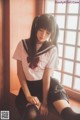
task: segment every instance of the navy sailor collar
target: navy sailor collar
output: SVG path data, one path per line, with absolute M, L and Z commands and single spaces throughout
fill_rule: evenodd
M 46 41 L 41 45 L 41 46 L 38 51 L 37 51 L 35 56 L 38 56 L 45 53 L 54 47 L 55 46 L 51 44 L 53 43 Z M 29 51 L 30 47 L 29 49 L 30 46 L 28 42 L 28 40 L 24 39 L 26 40 L 22 40 L 23 45 L 25 50 L 28 54 L 29 56 Z

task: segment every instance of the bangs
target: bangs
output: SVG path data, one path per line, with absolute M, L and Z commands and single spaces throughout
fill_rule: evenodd
M 54 21 L 51 17 L 52 16 L 48 16 L 44 15 L 46 16 L 42 15 L 37 21 L 37 27 L 36 25 L 38 31 L 40 28 L 48 29 L 47 30 L 52 33 L 52 31 L 53 33 L 55 28 Z

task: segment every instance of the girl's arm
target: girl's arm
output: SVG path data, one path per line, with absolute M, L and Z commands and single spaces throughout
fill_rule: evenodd
M 46 68 L 44 72 L 43 79 L 43 99 L 42 103 L 43 105 L 47 105 L 47 99 L 48 93 L 50 86 L 50 78 L 52 69 L 48 68 Z
M 44 72 L 43 79 L 43 100 L 40 108 L 40 112 L 41 114 L 46 116 L 48 113 L 47 102 L 47 98 L 50 86 L 50 81 L 51 71 L 53 71 L 49 68 L 46 68 Z
M 17 73 L 21 86 L 26 98 L 26 99 L 31 96 L 30 92 L 28 88 L 25 76 L 23 70 L 22 66 L 22 62 L 18 60 L 17 61 Z
M 54 47 L 53 50 L 52 48 L 49 56 L 49 60 L 46 66 L 43 77 L 43 103 L 46 104 L 47 104 L 47 97 L 50 85 L 50 77 L 54 69 L 55 70 L 57 68 L 58 62 L 58 54 L 57 47 Z
M 34 105 L 40 106 L 40 104 L 39 100 L 36 96 L 32 96 L 29 90 L 26 80 L 26 78 L 23 71 L 22 62 L 18 60 L 17 61 L 17 73 L 21 86 L 27 101 L 31 103 L 32 104 L 36 104 Z

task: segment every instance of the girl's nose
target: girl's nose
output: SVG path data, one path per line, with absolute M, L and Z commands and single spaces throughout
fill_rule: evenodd
M 42 32 L 42 37 L 45 37 L 46 35 L 46 31 Z

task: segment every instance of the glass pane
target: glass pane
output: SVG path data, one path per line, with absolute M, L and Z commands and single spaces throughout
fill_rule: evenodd
M 59 63 L 58 68 L 60 71 L 62 68 L 62 59 L 59 59 Z
M 60 29 L 59 33 L 58 42 L 63 43 L 64 35 L 64 31 L 61 31 Z
M 64 71 L 69 73 L 73 73 L 73 62 L 66 60 L 64 62 Z
M 76 58 L 79 62 L 80 60 L 80 48 L 77 48 L 77 54 L 76 52 L 77 56 Z
M 72 76 L 71 75 L 63 74 L 63 85 L 70 87 L 72 87 Z
M 75 77 L 75 81 L 74 88 L 75 89 L 80 91 L 80 78 Z
M 69 3 L 68 8 L 68 13 L 76 13 L 77 15 L 78 12 L 79 4 L 76 3 L 76 4 Z
M 59 25 L 59 28 L 64 28 L 65 20 L 65 16 L 64 16 L 58 15 L 60 16 L 56 16 L 56 20 L 58 25 Z
M 68 31 L 66 33 L 66 44 L 68 44 L 75 45 L 76 39 L 76 32 L 72 32 Z
M 74 59 L 75 47 L 65 46 L 65 55 L 64 56 L 65 58 Z
M 76 63 L 76 67 L 75 74 L 79 76 L 80 76 L 80 63 Z
M 77 27 L 77 16 L 68 16 L 67 21 L 67 29 L 76 29 Z
M 59 13 L 65 13 L 66 4 L 57 4 L 56 7 L 56 12 Z
M 62 57 L 63 51 L 63 45 L 58 44 L 58 47 L 59 57 Z
M 52 77 L 55 78 L 60 82 L 61 80 L 61 73 L 56 71 L 55 70 Z
M 46 6 L 45 11 L 47 13 L 54 13 L 54 1 L 50 0 L 46 0 L 46 4 L 45 8 Z
M 80 15 L 79 17 L 79 31 L 80 29 Z
M 80 31 L 78 34 L 78 44 L 80 47 Z

